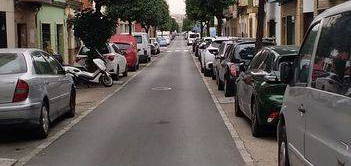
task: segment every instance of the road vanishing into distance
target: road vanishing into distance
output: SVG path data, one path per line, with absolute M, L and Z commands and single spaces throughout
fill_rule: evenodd
M 51 145 L 29 161 L 26 165 L 31 166 L 240 166 L 245 164 L 232 139 L 203 81 L 183 40 L 178 39 L 148 67 L 140 73 L 123 88 L 107 100 Z

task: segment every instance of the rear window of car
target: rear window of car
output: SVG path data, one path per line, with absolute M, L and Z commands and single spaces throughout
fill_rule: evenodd
M 142 42 L 142 36 L 134 36 L 136 39 L 138 44 L 141 44 Z
M 0 53 L 0 75 L 10 74 L 14 74 L 23 73 L 27 72 L 27 67 L 26 62 L 24 56 L 20 54 L 4 53 Z
M 130 48 L 132 46 L 130 44 L 122 43 L 115 43 L 115 44 L 118 48 L 122 50 L 126 50 Z
M 199 37 L 199 34 L 190 34 L 190 38 L 195 38 Z
M 239 44 L 235 50 L 235 53 L 236 57 L 239 56 L 239 58 L 246 60 L 250 60 L 254 57 L 255 53 L 255 44 L 241 44 L 240 46 Z
M 219 48 L 220 46 L 223 42 L 224 41 L 214 41 L 214 43 L 213 41 L 211 45 L 216 48 Z

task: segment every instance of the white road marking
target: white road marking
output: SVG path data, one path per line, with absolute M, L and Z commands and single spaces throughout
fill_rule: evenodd
M 196 62 L 195 58 L 190 52 L 190 54 L 192 57 L 193 61 L 196 66 L 199 73 L 200 73 L 201 77 L 209 92 L 214 102 L 218 112 L 219 112 L 231 136 L 234 141 L 235 145 L 242 157 L 246 165 L 251 166 L 255 165 L 254 164 L 254 162 L 251 156 L 251 155 L 246 148 L 243 141 L 238 134 L 237 130 L 236 130 L 223 109 L 221 106 L 219 101 L 210 87 L 205 78 L 201 73 L 200 69 Z
M 78 123 L 90 113 L 96 109 L 96 108 L 102 104 L 108 99 L 114 95 L 119 91 L 122 89 L 132 80 L 149 66 L 156 60 L 160 57 L 161 57 L 163 56 L 159 56 L 159 57 L 155 58 L 152 62 L 148 64 L 141 70 L 140 70 L 134 75 L 126 81 L 117 89 L 112 93 L 99 102 L 96 105 L 84 112 L 79 116 L 73 120 L 67 125 L 62 129 L 56 133 L 52 136 L 47 138 L 45 141 L 35 148 L 35 149 L 25 156 L 19 159 L 15 165 L 16 166 L 23 166 L 34 157 L 43 150 L 45 149 L 73 127 L 74 126 Z M 13 164 L 11 165 L 4 165 L 7 166 L 12 166 Z
M 0 158 L 0 166 L 12 166 L 18 161 L 14 159 Z

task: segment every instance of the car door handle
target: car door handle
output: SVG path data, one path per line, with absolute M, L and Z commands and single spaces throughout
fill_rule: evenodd
M 301 105 L 298 107 L 298 111 L 301 113 L 306 113 L 306 110 L 303 105 Z

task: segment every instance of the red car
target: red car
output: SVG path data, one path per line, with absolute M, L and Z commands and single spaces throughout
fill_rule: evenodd
M 133 71 L 135 71 L 139 69 L 139 58 L 137 54 L 137 42 L 135 38 L 133 36 L 129 35 L 115 35 L 111 37 L 110 42 L 115 43 L 123 53 L 127 61 L 128 68 Z

